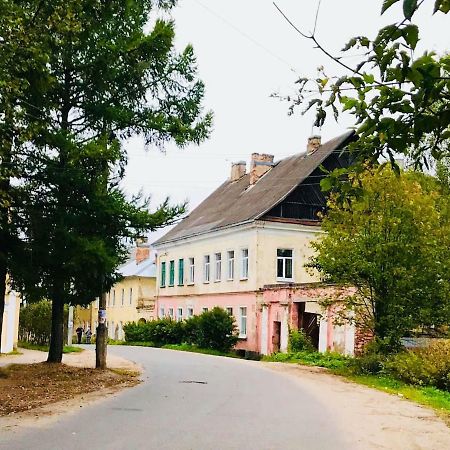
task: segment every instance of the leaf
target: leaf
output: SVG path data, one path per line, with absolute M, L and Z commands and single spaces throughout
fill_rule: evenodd
M 394 4 L 398 2 L 400 0 L 384 0 L 383 3 L 381 13 L 382 14 Z
M 437 13 L 435 12 L 440 11 L 446 14 L 450 11 L 450 0 L 436 0 L 434 7 L 434 11 L 432 12 Z
M 407 18 L 409 20 L 411 19 L 417 7 L 417 0 L 404 0 L 403 3 L 403 10 L 405 18 Z
M 414 50 L 418 42 L 419 38 L 419 30 L 417 26 L 417 25 L 412 24 L 408 24 L 402 31 L 403 37 L 404 38 L 406 43 Z

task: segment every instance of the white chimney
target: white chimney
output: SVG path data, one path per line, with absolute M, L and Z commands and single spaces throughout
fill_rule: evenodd
M 320 147 L 321 143 L 321 136 L 319 135 L 314 135 L 308 138 L 307 151 L 307 155 L 310 155 L 314 153 Z
M 230 179 L 232 182 L 237 180 L 239 179 L 246 174 L 246 162 L 244 161 L 238 161 L 240 162 L 232 163 L 231 171 L 231 175 Z
M 274 155 L 253 153 L 251 156 L 250 177 L 250 184 L 252 185 L 256 183 L 262 175 L 264 175 L 273 165 Z

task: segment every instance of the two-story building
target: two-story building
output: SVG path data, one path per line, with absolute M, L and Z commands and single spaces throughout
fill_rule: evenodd
M 311 241 L 319 238 L 322 233 L 319 214 L 325 210 L 326 200 L 319 183 L 326 176 L 324 171 L 347 166 L 350 159 L 345 145 L 353 138 L 354 132 L 348 132 L 322 145 L 317 135 L 308 140 L 307 151 L 275 162 L 272 155 L 252 153 L 250 171 L 246 172 L 245 161 L 232 164 L 231 177 L 176 226 L 153 244 L 157 250 L 158 284 L 157 305 L 159 317 L 167 316 L 181 320 L 216 306 L 224 307 L 235 317 L 240 337 L 237 349 L 265 354 L 287 349 L 289 328 L 303 328 L 310 336 L 318 349 L 354 353 L 354 330 L 351 326 L 339 327 L 333 325 L 330 311 L 321 311 L 318 301 L 334 292 L 338 288 L 321 284 L 317 274 L 309 273 L 304 266 L 312 254 Z

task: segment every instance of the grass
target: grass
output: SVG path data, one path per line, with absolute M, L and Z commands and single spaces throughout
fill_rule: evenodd
M 6 356 L 17 355 L 21 355 L 22 353 L 16 349 L 13 349 L 13 351 L 6 353 L 0 353 L 0 357 Z
M 230 352 L 224 352 L 216 350 L 210 349 L 206 349 L 200 348 L 194 345 L 186 344 L 178 344 L 176 345 L 168 344 L 161 347 L 161 348 L 166 349 L 198 353 L 211 355 L 229 357 L 236 358 L 240 357 L 236 353 Z
M 39 351 L 48 352 L 49 350 L 49 346 L 47 345 L 39 345 L 24 341 L 19 341 L 18 346 L 25 349 L 35 350 Z M 78 347 L 72 346 L 64 346 L 63 348 L 63 352 L 64 354 L 71 353 L 76 353 L 84 351 L 82 350 L 84 349 Z
M 290 353 L 277 353 L 263 358 L 263 361 L 276 362 L 283 362 L 294 363 L 311 366 L 323 367 L 329 369 L 342 369 L 346 368 L 349 362 L 350 358 L 349 358 L 337 353 L 328 352 L 324 353 L 315 352 L 301 351 L 302 352 Z

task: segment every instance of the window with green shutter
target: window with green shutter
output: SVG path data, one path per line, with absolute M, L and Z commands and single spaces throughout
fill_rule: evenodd
M 166 262 L 161 262 L 161 272 L 160 287 L 165 287 L 166 285 Z
M 179 259 L 178 266 L 178 285 L 180 286 L 184 285 L 184 259 Z
M 175 272 L 175 261 L 173 260 L 172 259 L 169 263 L 169 286 L 174 286 Z

